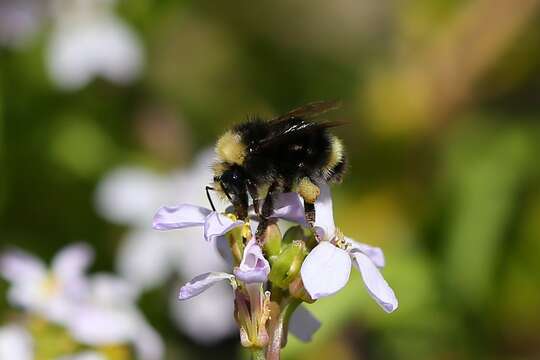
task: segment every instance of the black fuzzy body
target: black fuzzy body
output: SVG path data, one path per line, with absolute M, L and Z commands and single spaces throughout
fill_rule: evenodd
M 299 180 L 305 177 L 316 183 L 331 182 L 340 179 L 345 169 L 345 156 L 341 159 L 340 163 L 331 169 L 326 168 L 332 153 L 332 137 L 325 123 L 310 122 L 301 118 L 291 118 L 286 121 L 274 122 L 257 119 L 252 119 L 233 128 L 234 132 L 240 134 L 242 141 L 246 146 L 247 152 L 242 168 L 245 177 L 258 186 L 275 184 L 283 192 L 292 191 Z
M 338 102 L 322 101 L 308 104 L 293 110 L 286 114 L 268 121 L 258 118 L 254 118 L 235 126 L 222 136 L 215 147 L 219 159 L 214 168 L 214 188 L 226 195 L 234 206 L 236 215 L 244 220 L 248 215 L 248 194 L 251 195 L 256 212 L 261 215 L 261 219 L 267 219 L 271 214 L 274 194 L 285 192 L 297 192 L 304 198 L 306 215 L 306 219 L 310 224 L 314 218 L 314 203 L 320 191 L 318 187 L 324 183 L 340 182 L 346 168 L 346 158 L 341 142 L 329 132 L 330 128 L 343 124 L 342 122 L 316 121 L 309 120 L 339 106 Z M 258 232 L 260 234 L 268 221 L 260 221 Z M 260 200 L 263 200 L 259 213 Z

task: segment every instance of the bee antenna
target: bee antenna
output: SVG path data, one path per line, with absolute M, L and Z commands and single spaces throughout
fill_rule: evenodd
M 215 191 L 214 187 L 206 186 L 206 193 L 209 203 L 211 207 L 214 212 L 216 211 L 216 209 L 213 203 L 212 199 L 210 195 L 209 190 Z

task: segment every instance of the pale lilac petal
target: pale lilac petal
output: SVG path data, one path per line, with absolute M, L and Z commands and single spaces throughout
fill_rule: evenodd
M 294 222 L 301 224 L 305 224 L 305 216 L 303 203 L 298 193 L 292 192 L 279 194 L 275 199 L 273 212 L 271 216 L 273 218 L 278 218 Z
M 369 293 L 372 297 L 386 312 L 390 313 L 396 310 L 398 306 L 398 301 L 393 291 L 375 265 L 370 259 L 369 257 L 361 252 L 352 252 L 351 254 L 354 264 L 359 270 L 365 285 Z
M 247 283 L 257 283 L 266 281 L 270 270 L 269 262 L 265 259 L 261 249 L 253 237 L 246 245 L 242 260 L 239 266 L 235 268 L 234 273 L 238 279 Z
M 140 167 L 121 167 L 113 170 L 98 184 L 95 196 L 97 210 L 104 218 L 116 223 L 139 227 L 142 224 L 148 223 L 150 218 L 154 215 L 154 210 L 167 200 L 168 194 L 167 192 L 168 186 L 167 178 L 152 172 L 147 169 Z
M 316 217 L 315 226 L 318 231 L 320 238 L 326 240 L 331 240 L 335 233 L 336 229 L 334 222 L 333 213 L 333 205 L 329 186 L 325 183 L 319 185 L 321 192 L 319 197 L 315 203 L 315 207 Z
M 77 311 L 67 325 L 70 333 L 76 340 L 84 344 L 98 346 L 111 344 L 128 343 L 132 340 L 137 331 L 140 324 L 139 317 L 133 308 L 129 307 L 118 309 L 97 304 L 85 304 L 78 307 Z
M 15 250 L 4 253 L 0 258 L 0 273 L 4 278 L 13 283 L 23 283 L 39 281 L 45 277 L 47 272 L 45 265 L 37 258 L 21 250 Z
M 179 302 L 177 293 L 171 296 L 170 305 L 170 314 L 175 324 L 181 332 L 189 337 L 198 344 L 206 346 L 214 345 L 225 339 L 237 334 L 238 330 L 232 314 L 234 301 L 233 292 L 227 285 L 223 283 L 209 288 L 192 301 Z
M 134 336 L 134 345 L 137 355 L 137 359 L 144 360 L 162 360 L 164 357 L 165 347 L 162 340 L 157 332 L 149 326 L 145 325 L 140 327 Z
M 313 316 L 303 305 L 300 305 L 295 311 L 291 317 L 289 323 L 289 331 L 296 337 L 300 340 L 304 342 L 308 342 L 312 340 L 313 334 L 319 329 L 321 325 L 320 321 Z
M 211 212 L 206 218 L 204 225 L 204 235 L 205 239 L 209 241 L 213 240 L 219 236 L 221 236 L 233 229 L 237 227 L 242 226 L 245 222 L 238 220 L 234 221 L 227 216 L 223 214 L 216 212 Z
M 363 243 L 358 242 L 347 237 L 344 238 L 352 244 L 352 252 L 359 251 L 363 253 L 368 256 L 375 265 L 379 268 L 383 268 L 385 265 L 385 258 L 382 249 L 378 247 L 374 247 Z
M 200 294 L 210 287 L 221 281 L 226 280 L 231 282 L 234 280 L 234 276 L 230 274 L 221 272 L 211 272 L 203 274 L 196 277 L 186 284 L 181 288 L 178 296 L 179 300 L 186 300 L 196 296 Z
M 198 206 L 186 204 L 175 206 L 165 206 L 160 208 L 154 216 L 153 224 L 153 228 L 157 230 L 169 230 L 204 225 L 206 217 L 211 213 L 211 210 Z
M 234 259 L 233 256 L 228 240 L 225 236 L 220 236 L 216 238 L 215 242 L 216 248 L 219 254 L 225 261 L 230 268 L 231 266 L 232 268 Z
M 86 244 L 82 243 L 78 243 L 66 247 L 59 252 L 54 258 L 52 264 L 52 271 L 57 278 L 67 281 L 81 277 L 93 261 L 94 253 L 92 249 Z
M 139 295 L 137 289 L 133 285 L 123 278 L 106 273 L 95 273 L 90 280 L 91 290 L 91 295 L 93 302 L 105 306 L 111 307 L 115 306 L 119 307 L 128 306 L 135 303 L 138 296 Z
M 116 267 L 120 275 L 142 290 L 154 288 L 164 283 L 173 270 L 170 261 L 171 254 L 168 245 L 174 242 L 182 243 L 181 238 L 177 239 L 171 239 L 170 236 L 177 236 L 180 234 L 167 234 L 159 233 L 150 229 L 145 229 L 141 230 L 132 230 L 121 243 L 116 256 Z
M 51 78 L 57 86 L 65 90 L 73 90 L 80 89 L 96 76 L 102 76 L 115 83 L 124 84 L 131 82 L 140 74 L 144 61 L 144 54 L 139 40 L 129 27 L 122 21 L 114 16 L 99 16 L 84 13 L 93 10 L 76 5 L 69 9 L 74 14 L 66 13 L 66 22 L 58 22 L 51 35 L 46 53 L 48 70 Z M 79 4 L 76 0 L 73 4 Z M 81 4 L 87 4 L 84 0 Z
M 323 241 L 310 252 L 302 264 L 301 273 L 303 283 L 305 288 L 313 299 L 316 299 L 334 294 L 344 287 L 349 279 L 351 268 L 351 259 L 347 252 L 337 247 L 326 241 Z
M 0 359 L 26 360 L 30 360 L 34 359 L 33 348 L 34 346 L 32 336 L 22 326 L 16 325 L 7 325 L 0 328 Z
M 102 354 L 97 352 L 91 351 L 86 351 L 73 355 L 63 356 L 63 357 L 56 359 L 59 360 L 107 360 L 107 358 Z

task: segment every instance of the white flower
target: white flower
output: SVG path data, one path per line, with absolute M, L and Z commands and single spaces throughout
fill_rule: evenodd
M 192 227 L 202 227 L 204 230 L 204 238 L 208 241 L 214 240 L 235 228 L 244 225 L 244 221 L 234 220 L 224 214 L 199 206 L 187 204 L 172 206 L 165 206 L 160 208 L 154 217 L 153 228 L 157 230 L 170 230 L 187 228 Z
M 45 265 L 42 261 L 29 254 L 19 250 L 6 252 L 0 259 L 0 274 L 11 283 L 8 293 L 8 299 L 12 305 L 21 307 L 26 310 L 41 315 L 54 322 L 65 323 L 71 316 L 73 310 L 74 302 L 83 298 L 87 289 L 85 273 L 93 258 L 93 251 L 86 244 L 75 244 L 65 248 L 54 257 L 50 270 Z
M 263 255 L 260 247 L 256 243 L 253 237 L 246 245 L 241 263 L 234 271 L 235 275 L 223 272 L 209 272 L 197 276 L 183 286 L 180 290 L 178 296 L 178 300 L 187 300 L 212 290 L 215 285 L 225 281 L 229 283 L 234 291 L 237 286 L 237 279 L 244 282 L 248 286 L 265 282 L 270 270 L 270 265 Z M 290 320 L 290 329 L 291 333 L 303 341 L 310 341 L 313 335 L 320 327 L 320 323 L 311 313 L 301 306 L 295 312 Z M 218 325 L 215 320 L 211 322 Z
M 28 332 L 22 327 L 18 325 L 7 325 L 0 328 L 0 359 L 26 360 L 30 360 L 34 359 L 33 340 Z
M 369 294 L 386 312 L 394 312 L 398 306 L 398 301 L 393 291 L 383 277 L 378 268 L 384 267 L 385 263 L 382 249 L 357 242 L 341 234 L 336 228 L 334 223 L 332 199 L 328 185 L 320 184 L 321 194 L 315 204 L 316 214 L 315 229 L 320 242 L 307 256 L 301 268 L 301 276 L 305 288 L 314 300 L 334 294 L 343 288 L 349 280 L 351 269 L 353 265 L 359 270 Z M 283 217 L 295 222 L 305 225 L 303 204 L 297 193 L 287 193 L 282 195 L 276 200 L 274 216 Z
M 101 76 L 112 82 L 120 84 L 126 84 L 137 78 L 142 69 L 144 58 L 141 43 L 135 34 L 121 19 L 114 15 L 113 8 L 114 1 L 94 0 L 54 0 L 53 5 L 53 11 L 55 23 L 47 51 L 47 63 L 50 76 L 59 87 L 66 89 L 78 89 L 86 85 L 97 76 Z
M 330 191 L 327 185 L 322 185 L 321 190 L 321 195 L 318 201 L 316 226 L 318 231 L 320 242 L 308 255 L 302 264 L 301 273 L 303 283 L 305 288 L 313 299 L 316 299 L 334 294 L 344 287 L 348 281 L 352 265 L 359 270 L 367 290 L 373 299 L 387 312 L 394 312 L 398 306 L 398 301 L 393 291 L 382 276 L 378 268 L 384 266 L 384 258 L 381 249 L 358 243 L 351 239 L 343 236 L 336 228 L 333 221 L 333 215 Z
M 163 357 L 164 348 L 160 337 L 146 321 L 135 304 L 137 293 L 129 283 L 120 278 L 103 274 L 96 274 L 90 280 L 90 288 L 89 297 L 78 306 L 67 326 L 73 337 L 81 343 L 93 346 L 102 346 L 120 344 L 133 344 L 137 353 L 137 358 L 145 360 L 157 360 Z
M 101 215 L 112 222 L 129 226 L 129 230 L 120 246 L 117 258 L 117 268 L 121 275 L 142 290 L 156 287 L 164 283 L 170 275 L 177 274 L 186 280 L 210 269 L 225 270 L 226 264 L 216 250 L 216 244 L 203 241 L 192 241 L 203 238 L 204 230 L 203 226 L 186 228 L 181 231 L 159 232 L 151 229 L 150 224 L 157 209 L 166 202 L 175 199 L 199 205 L 208 204 L 203 187 L 212 177 L 210 166 L 213 161 L 213 149 L 208 149 L 198 157 L 191 168 L 174 172 L 170 174 L 158 174 L 143 168 L 124 168 L 114 171 L 101 182 L 96 193 L 97 208 Z M 170 300 L 170 309 L 172 318 L 185 333 L 195 340 L 202 343 L 213 343 L 233 334 L 235 327 L 233 318 L 229 314 L 233 300 L 230 291 L 224 286 L 214 288 L 199 297 L 196 302 L 179 304 L 175 293 Z

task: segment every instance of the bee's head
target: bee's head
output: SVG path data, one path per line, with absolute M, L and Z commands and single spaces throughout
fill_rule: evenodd
M 222 172 L 221 175 L 214 177 L 214 181 L 220 184 L 223 191 L 227 196 L 229 198 L 237 198 L 246 193 L 246 179 L 241 168 L 236 166 L 232 166 Z

